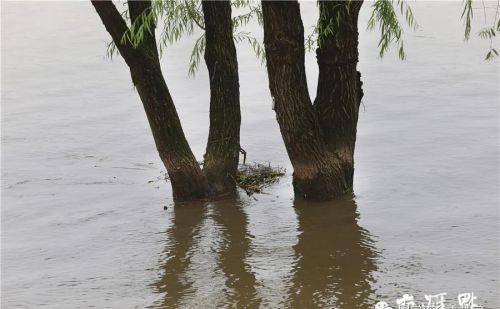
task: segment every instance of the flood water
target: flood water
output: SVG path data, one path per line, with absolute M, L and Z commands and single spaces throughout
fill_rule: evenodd
M 286 177 L 260 195 L 204 204 L 172 205 L 170 185 L 160 180 L 164 169 L 158 157 L 142 106 L 133 88 L 126 65 L 120 58 L 107 59 L 105 46 L 109 37 L 89 2 L 2 2 L 2 219 L 1 308 L 209 308 L 220 307 L 257 308 L 369 308 L 382 299 L 397 308 L 396 299 L 407 293 L 424 303 L 424 295 L 446 292 L 447 304 L 457 304 L 457 294 L 472 291 L 483 308 L 499 308 L 499 82 L 498 61 L 483 62 L 489 43 L 475 38 L 464 44 L 460 2 L 411 2 L 420 28 L 415 32 L 407 32 L 404 38 L 409 60 L 401 63 L 392 52 L 381 60 L 377 58 L 378 33 L 364 31 L 371 9 L 365 3 L 360 22 L 360 63 L 365 93 L 359 119 L 354 195 L 335 202 L 315 204 L 293 199 L 290 166 L 273 113 L 265 70 L 246 45 L 238 45 L 242 114 L 242 144 L 250 162 L 269 162 L 288 168 Z M 194 37 L 169 48 L 163 60 L 165 75 L 189 141 L 197 157 L 202 158 L 208 133 L 209 90 L 206 69 L 202 66 L 195 79 L 187 77 L 188 62 Z M 304 22 L 309 26 L 315 21 L 316 5 L 310 2 L 301 4 Z M 313 53 L 307 59 L 310 94 L 315 93 L 316 67 Z M 482 9 L 475 10 L 475 31 L 484 24 Z M 495 2 L 486 2 L 489 15 Z

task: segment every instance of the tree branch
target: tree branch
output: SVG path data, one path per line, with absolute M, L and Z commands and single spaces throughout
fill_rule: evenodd
M 150 0 L 148 1 L 128 1 L 129 10 L 130 18 L 132 23 L 135 22 L 140 15 L 149 9 L 151 9 L 152 5 L 152 4 Z
M 158 52 L 157 48 L 155 35 L 156 21 L 156 16 L 151 17 L 147 14 L 153 13 L 152 8 L 152 4 L 151 0 L 141 1 L 134 1 L 130 0 L 126 3 L 128 3 L 130 18 L 132 23 L 131 30 L 136 31 L 142 27 L 142 39 L 138 45 L 135 45 L 135 49 L 141 51 L 145 57 L 149 57 L 158 58 Z M 139 33 L 135 33 L 136 35 Z
M 188 4 L 187 5 L 187 12 L 190 18 L 194 21 L 197 26 L 203 30 L 205 30 L 205 28 L 198 19 L 199 16 L 196 16 L 192 11 Z
M 130 61 L 132 56 L 135 51 L 126 41 L 124 45 L 122 42 L 122 38 L 125 33 L 129 30 L 125 22 L 111 0 L 91 0 L 91 2 L 102 21 L 106 29 L 111 36 L 120 53 L 127 63 L 130 65 L 129 61 Z

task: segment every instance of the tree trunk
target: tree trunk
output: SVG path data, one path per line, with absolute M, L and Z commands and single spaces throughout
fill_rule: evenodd
M 204 55 L 210 78 L 210 127 L 206 152 L 204 159 L 204 171 L 212 190 L 216 194 L 231 192 L 235 192 L 236 188 L 234 180 L 238 167 L 240 143 L 240 129 L 241 117 L 240 112 L 238 68 L 235 44 L 233 38 L 233 28 L 231 14 L 231 5 L 229 1 L 202 1 L 202 6 L 204 17 L 206 46 Z
M 358 29 L 357 25 L 359 12 L 363 1 L 319 1 L 319 8 L 320 12 L 319 23 L 320 29 L 325 29 L 330 26 L 334 31 L 319 36 L 319 46 L 316 52 L 319 71 L 317 93 L 314 105 L 323 134 L 327 149 L 341 159 L 345 180 L 350 187 L 352 187 L 354 170 L 354 152 L 359 106 L 363 95 L 361 77 L 356 68 L 358 60 Z
M 143 103 L 159 155 L 167 169 L 168 174 L 172 185 L 174 200 L 178 201 L 198 199 L 208 196 L 208 186 L 199 164 L 196 160 L 188 144 L 183 131 L 173 102 L 162 75 L 159 62 L 151 63 L 147 61 L 142 66 L 138 66 L 131 68 L 131 75 L 138 92 Z
M 174 200 L 181 201 L 197 199 L 205 197 L 209 191 L 206 179 L 187 142 L 171 96 L 162 74 L 154 34 L 154 26 L 151 33 L 145 31 L 144 40 L 138 47 L 134 48 L 130 43 L 122 42 L 122 36 L 128 29 L 125 22 L 111 1 L 103 1 L 97 0 L 92 3 L 129 67 L 133 82 L 136 87 L 142 102 L 151 128 L 157 149 L 162 160 L 167 169 L 172 185 Z M 141 13 L 151 7 L 151 1 L 128 1 L 130 19 L 134 22 Z
M 298 1 L 262 1 L 262 6 L 264 26 L 264 40 L 270 89 L 273 99 L 276 116 L 289 157 L 294 168 L 293 182 L 295 194 L 310 200 L 321 200 L 338 197 L 347 191 L 348 185 L 343 177 L 339 158 L 327 151 L 317 116 L 310 99 L 308 91 L 304 62 L 304 33 Z

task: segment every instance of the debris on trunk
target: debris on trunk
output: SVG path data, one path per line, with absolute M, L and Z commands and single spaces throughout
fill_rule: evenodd
M 237 173 L 236 178 L 231 177 L 237 186 L 246 192 L 247 196 L 251 196 L 255 193 L 264 193 L 263 189 L 279 181 L 279 178 L 285 175 L 286 169 L 278 166 L 276 167 L 271 166 L 270 163 L 266 164 L 252 163 L 254 164 L 240 164 Z M 153 184 L 156 189 L 159 189 L 158 182 L 170 181 L 167 171 L 160 171 L 160 175 L 153 180 L 148 181 L 149 184 Z M 203 161 L 199 164 L 202 165 Z
M 263 190 L 266 187 L 278 181 L 280 177 L 284 176 L 286 171 L 283 167 L 273 167 L 269 164 L 267 165 L 255 163 L 253 165 L 249 165 L 245 164 L 239 165 L 238 172 L 236 178 L 237 179 L 233 179 L 238 186 L 242 189 L 250 196 L 255 193 L 264 193 Z

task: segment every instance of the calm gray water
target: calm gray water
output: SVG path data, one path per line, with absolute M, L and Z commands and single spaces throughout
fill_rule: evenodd
M 359 122 L 354 197 L 317 205 L 292 200 L 291 168 L 273 115 L 265 70 L 246 45 L 238 46 L 242 109 L 242 146 L 249 154 L 248 161 L 271 162 L 288 168 L 288 175 L 262 195 L 200 205 L 172 206 L 169 184 L 157 180 L 163 172 L 138 95 L 134 92 L 125 63 L 118 57 L 111 60 L 104 55 L 108 36 L 89 2 L 2 2 L 2 220 L 1 308 L 44 308 L 295 307 L 371 308 L 381 299 L 397 308 L 395 300 L 407 292 L 423 303 L 425 294 L 446 293 L 448 304 L 457 304 L 457 294 L 472 291 L 484 308 L 499 308 L 499 64 L 482 62 L 489 43 L 476 39 L 464 44 L 460 2 L 411 2 L 421 29 L 405 34 L 408 61 L 400 62 L 392 53 L 382 60 L 376 58 L 378 34 L 361 31 L 361 68 L 365 95 Z M 201 159 L 207 138 L 209 89 L 206 70 L 202 67 L 194 80 L 187 77 L 187 65 L 194 37 L 168 49 L 164 62 L 165 75 L 193 150 Z M 314 93 L 317 71 L 313 53 L 307 58 L 310 92 Z M 315 3 L 303 3 L 304 22 L 312 26 L 316 12 Z M 476 30 L 484 24 L 482 9 L 475 10 Z M 361 22 L 362 30 L 370 13 L 369 5 L 363 7 Z

